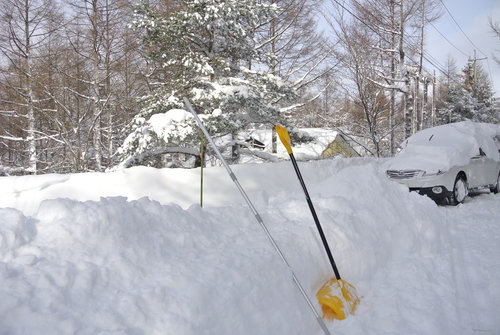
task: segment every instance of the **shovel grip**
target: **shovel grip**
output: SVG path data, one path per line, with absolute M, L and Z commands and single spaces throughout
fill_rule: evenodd
M 276 128 L 276 130 L 278 134 L 281 141 L 285 147 L 288 153 L 288 154 L 292 154 L 291 142 L 289 134 L 286 128 L 279 125 L 277 125 Z

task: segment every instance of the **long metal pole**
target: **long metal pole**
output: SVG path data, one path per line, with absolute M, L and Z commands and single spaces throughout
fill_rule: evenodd
M 205 149 L 204 145 L 205 139 L 204 140 L 204 135 L 202 132 L 201 136 L 200 153 L 200 201 L 200 207 L 203 207 L 203 179 L 204 175 L 203 175 L 205 160 L 204 162 L 205 154 Z
M 311 301 L 304 290 L 298 279 L 273 238 L 254 206 L 229 166 L 216 146 L 212 138 L 198 116 L 187 98 L 183 99 L 187 109 L 192 113 L 196 121 L 219 158 L 233 181 L 253 213 L 255 217 L 267 236 L 272 245 L 279 255 L 282 260 L 292 273 L 293 280 L 316 318 L 321 327 L 326 335 L 331 335 L 320 315 L 319 315 Z

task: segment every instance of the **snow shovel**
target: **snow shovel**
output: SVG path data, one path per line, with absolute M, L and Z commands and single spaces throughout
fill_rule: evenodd
M 191 105 L 188 99 L 184 97 L 183 100 L 186 107 L 189 110 L 215 152 L 221 161 L 223 165 L 253 213 L 256 219 L 264 231 L 272 245 L 279 255 L 283 262 L 290 270 L 295 284 L 306 301 L 308 305 L 322 329 L 325 335 L 332 335 L 326 326 L 326 325 L 310 300 L 295 274 L 276 243 L 253 204 L 249 198 L 236 177 L 215 144 L 212 138 Z
M 354 312 L 359 301 L 355 288 L 350 284 L 341 278 L 335 262 L 332 255 L 327 241 L 309 195 L 303 179 L 292 151 L 290 137 L 286 128 L 277 125 L 276 129 L 281 141 L 287 150 L 295 170 L 304 192 L 308 204 L 320 236 L 334 272 L 335 277 L 325 282 L 316 294 L 318 300 L 322 308 L 324 318 L 329 320 L 338 319 L 342 320 Z

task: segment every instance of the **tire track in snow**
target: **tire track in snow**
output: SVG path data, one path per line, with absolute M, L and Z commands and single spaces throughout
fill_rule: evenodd
M 459 317 L 461 324 L 462 334 L 500 334 L 500 322 L 497 317 L 500 306 L 500 223 L 498 217 L 498 210 L 500 202 L 500 195 L 484 194 L 467 198 L 465 203 L 455 207 L 443 208 L 448 219 L 447 221 L 450 237 L 453 274 L 456 284 Z

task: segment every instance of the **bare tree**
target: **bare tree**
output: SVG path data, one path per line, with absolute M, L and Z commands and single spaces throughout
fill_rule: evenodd
M 52 32 L 60 27 L 51 23 L 57 19 L 55 3 L 51 1 L 22 1 L 4 0 L 0 6 L 1 23 L 0 42 L 2 82 L 3 89 L 9 92 L 9 100 L 3 100 L 4 106 L 8 106 L 8 110 L 13 111 L 8 117 L 17 117 L 23 120 L 17 124 L 23 128 L 18 138 L 7 135 L 2 136 L 2 140 L 19 141 L 23 143 L 21 149 L 26 149 L 28 159 L 17 162 L 26 167 L 26 172 L 37 174 L 39 160 L 37 149 L 38 138 L 44 134 L 37 127 L 37 119 L 41 108 L 41 104 L 45 97 L 37 90 L 36 79 L 39 74 L 35 69 L 35 64 L 42 56 L 41 51 L 48 42 Z
M 389 110 L 388 117 L 388 122 L 384 124 L 385 130 L 379 129 L 378 134 L 388 134 L 388 154 L 394 155 L 396 147 L 394 143 L 397 138 L 410 136 L 413 131 L 414 113 L 415 106 L 413 101 L 416 95 L 416 78 L 420 78 L 426 83 L 426 78 L 421 74 L 423 70 L 424 44 L 424 28 L 428 22 L 438 16 L 435 1 L 427 0 L 387 0 L 382 2 L 373 0 L 353 0 L 346 2 L 331 0 L 331 11 L 327 13 L 327 19 L 335 35 L 334 41 L 341 40 L 342 51 L 338 55 L 339 59 L 344 59 L 345 66 L 355 70 L 359 63 L 351 60 L 361 60 L 360 56 L 354 56 L 363 54 L 365 64 L 359 68 L 370 67 L 370 71 L 355 71 L 359 75 L 351 76 L 351 80 L 363 81 L 367 80 L 378 86 L 387 97 Z M 420 55 L 420 61 L 415 61 L 415 55 Z M 357 36 L 360 31 L 364 32 L 362 38 Z M 378 90 L 374 90 L 374 96 L 378 95 Z M 402 111 L 398 112 L 399 106 L 403 106 Z M 399 133 L 401 121 L 403 126 Z
M 0 152 L 3 165 L 26 167 L 19 173 L 68 172 L 99 170 L 115 164 L 115 151 L 126 135 L 123 131 L 124 127 L 138 110 L 138 98 L 147 91 L 145 62 L 138 47 L 139 39 L 127 26 L 132 8 L 126 0 L 114 1 L 105 0 L 80 2 L 78 6 L 68 4 L 64 11 L 68 17 L 62 15 L 51 1 L 30 1 L 22 2 L 10 0 L 1 4 L 0 82 L 1 100 Z
M 114 164 L 113 156 L 119 139 L 124 137 L 119 131 L 131 119 L 130 107 L 135 105 L 132 101 L 138 98 L 140 89 L 137 80 L 141 75 L 138 70 L 142 61 L 139 60 L 138 40 L 127 28 L 128 19 L 130 11 L 130 5 L 119 1 L 101 0 L 87 0 L 80 3 L 72 3 L 73 10 L 76 14 L 69 29 L 69 38 L 73 47 L 73 52 L 82 60 L 84 69 L 76 78 L 80 81 L 82 90 L 76 91 L 84 101 L 84 114 L 88 111 L 87 140 L 90 144 L 86 146 L 87 154 L 86 159 L 92 158 L 92 165 L 94 169 L 99 171 Z M 124 105 L 118 102 L 127 101 Z
M 500 39 L 500 21 L 494 21 L 492 17 L 490 16 L 488 19 L 489 25 L 491 29 L 494 36 Z M 494 54 L 493 57 L 493 58 L 497 64 L 498 65 L 500 66 L 500 57 Z M 496 50 L 498 52 L 500 52 L 500 51 Z
M 442 15 L 441 3 L 435 0 L 419 0 L 419 3 L 416 3 L 416 12 L 410 24 L 418 35 L 413 38 L 414 44 L 409 46 L 415 49 L 415 54 L 418 55 L 418 65 L 414 74 L 415 89 L 414 104 L 415 115 L 413 128 L 415 132 L 424 128 L 424 126 L 428 124 L 427 94 L 427 89 L 429 81 L 430 73 L 425 73 L 423 63 L 425 56 L 425 37 L 426 27 L 431 23 L 439 19 Z M 423 84 L 423 91 L 421 93 L 420 84 Z
M 365 149 L 375 156 L 383 156 L 388 148 L 383 148 L 381 144 L 390 132 L 388 127 L 389 117 L 389 101 L 386 97 L 384 87 L 378 84 L 376 80 L 381 80 L 380 68 L 384 66 L 385 61 L 379 57 L 378 48 L 370 48 L 373 42 L 374 33 L 370 28 L 358 21 L 345 21 L 341 14 L 338 18 L 336 31 L 339 44 L 343 48 L 337 52 L 337 56 L 344 65 L 343 77 L 350 79 L 344 83 L 343 88 L 351 103 L 345 106 L 343 110 L 348 110 L 350 115 L 344 119 L 343 127 L 348 129 L 359 138 L 364 138 Z
M 0 152 L 3 166 L 16 166 L 29 173 L 99 171 L 116 164 L 115 150 L 127 134 L 121 132 L 140 108 L 138 98 L 170 78 L 172 69 L 166 69 L 145 56 L 151 52 L 127 26 L 132 10 L 132 0 L 83 0 L 79 2 L 57 2 L 62 8 L 58 11 L 55 0 L 40 0 L 24 1 L 4 0 L 0 6 L 0 120 Z M 315 126 L 352 123 L 352 127 L 368 138 L 373 155 L 381 155 L 386 149 L 386 131 L 399 130 L 400 106 L 411 97 L 412 71 L 418 67 L 418 61 L 412 63 L 412 58 L 419 54 L 419 48 L 409 48 L 412 39 L 424 40 L 419 9 L 425 7 L 420 0 L 383 0 L 383 4 L 374 0 L 342 2 L 364 23 L 358 22 L 365 35 L 357 37 L 358 48 L 348 45 L 350 36 L 343 36 L 342 44 L 328 43 L 317 26 L 319 11 L 323 9 L 321 0 L 265 0 L 274 3 L 284 9 L 275 17 L 254 28 L 258 33 L 254 48 L 271 52 L 278 56 L 265 70 L 262 64 L 253 66 L 281 77 L 299 93 L 293 102 L 271 101 L 281 107 L 280 111 L 297 120 L 296 124 Z M 184 7 L 182 0 L 149 0 L 150 4 L 166 17 Z M 339 109 L 343 115 L 336 115 Z
M 255 48 L 265 50 L 277 56 L 267 71 L 272 74 L 280 77 L 299 93 L 297 101 L 283 105 L 280 101 L 276 101 L 282 108 L 284 114 L 297 119 L 303 114 L 314 115 L 320 113 L 321 109 L 315 109 L 311 107 L 321 107 L 315 102 L 329 86 L 329 82 L 326 86 L 322 77 L 331 72 L 333 66 L 326 66 L 326 61 L 331 54 L 322 32 L 318 31 L 317 20 L 322 1 L 318 0 L 270 0 L 269 3 L 274 4 L 280 7 L 280 14 L 265 24 L 255 28 L 260 38 L 256 44 Z M 276 152 L 277 137 L 273 129 L 273 152 Z

